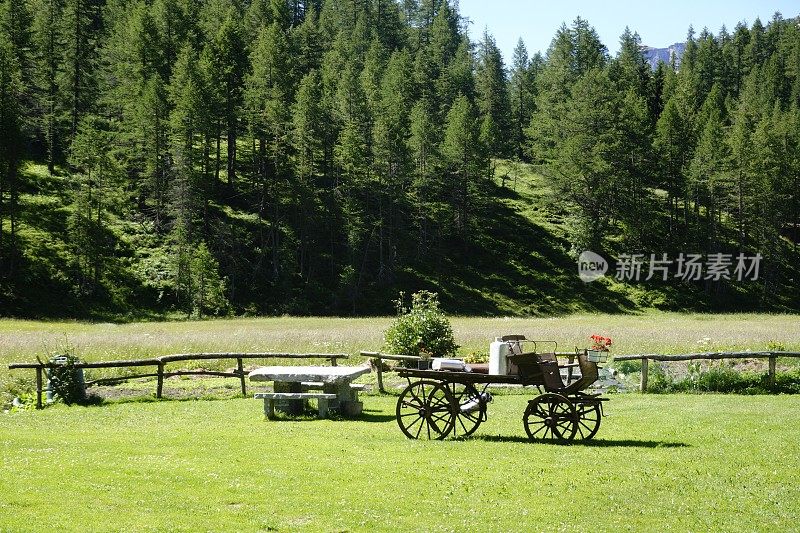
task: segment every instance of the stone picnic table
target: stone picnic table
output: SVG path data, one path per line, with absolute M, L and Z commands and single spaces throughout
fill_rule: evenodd
M 305 400 L 316 399 L 319 403 L 320 416 L 326 416 L 328 407 L 336 409 L 343 415 L 358 416 L 362 412 L 363 404 L 358 399 L 358 390 L 363 387 L 352 383 L 356 378 L 371 371 L 369 366 L 350 367 L 346 366 L 267 366 L 254 369 L 249 375 L 250 382 L 273 382 L 273 393 L 264 393 L 256 394 L 256 399 L 265 399 L 265 412 L 270 419 L 273 414 L 273 402 L 277 402 L 277 408 L 290 414 L 297 414 L 302 412 Z M 321 390 L 323 393 L 310 393 L 309 390 Z

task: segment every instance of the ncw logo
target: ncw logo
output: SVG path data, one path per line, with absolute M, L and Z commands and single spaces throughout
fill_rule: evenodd
M 579 255 L 578 262 L 578 273 L 581 280 L 588 283 L 603 277 L 608 270 L 608 262 L 600 255 L 590 251 L 584 251 Z

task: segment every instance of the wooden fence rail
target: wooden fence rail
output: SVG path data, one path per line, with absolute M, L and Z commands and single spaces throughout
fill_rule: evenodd
M 189 375 L 209 375 L 223 377 L 234 377 L 240 380 L 242 395 L 246 397 L 246 377 L 243 363 L 244 359 L 324 359 L 330 361 L 331 366 L 337 366 L 338 359 L 348 359 L 348 354 L 310 353 L 303 354 L 266 352 L 260 353 L 224 353 L 175 354 L 143 359 L 75 363 L 75 368 L 86 369 L 139 367 L 157 366 L 157 372 L 97 379 L 87 382 L 87 386 L 109 383 L 118 383 L 132 379 L 151 377 L 157 377 L 156 398 L 162 398 L 164 379 L 172 376 Z M 181 370 L 170 372 L 165 371 L 166 364 L 181 361 L 219 360 L 222 359 L 236 359 L 236 369 L 232 372 L 227 372 L 208 370 Z M 36 373 L 37 408 L 42 409 L 43 376 L 44 370 L 60 366 L 53 363 L 34 362 L 36 363 L 10 363 L 7 367 L 11 370 L 18 369 L 34 369 Z
M 684 354 L 667 355 L 661 354 L 638 354 L 614 356 L 613 361 L 641 360 L 642 365 L 641 372 L 640 391 L 647 392 L 649 365 L 649 360 L 666 362 L 673 361 L 739 359 L 768 359 L 768 377 L 770 386 L 775 384 L 776 361 L 778 357 L 788 357 L 793 358 L 800 357 L 800 352 L 774 351 L 763 351 L 761 352 L 703 352 Z

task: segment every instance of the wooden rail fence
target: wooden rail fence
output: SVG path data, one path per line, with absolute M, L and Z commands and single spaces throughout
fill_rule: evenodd
M 646 393 L 648 384 L 649 361 L 667 361 L 713 360 L 732 359 L 768 359 L 768 377 L 770 385 L 775 385 L 776 362 L 778 357 L 788 357 L 793 358 L 800 357 L 800 352 L 774 351 L 765 351 L 761 352 L 704 352 L 672 355 L 656 354 L 639 354 L 614 356 L 613 361 L 641 360 L 642 366 L 641 371 L 640 390 Z
M 156 398 L 162 398 L 164 379 L 172 376 L 189 375 L 207 375 L 223 377 L 234 377 L 240 380 L 242 395 L 246 396 L 246 378 L 243 361 L 247 359 L 324 359 L 329 361 L 332 366 L 337 366 L 337 360 L 349 358 L 347 354 L 310 353 L 306 354 L 282 353 L 267 352 L 263 353 L 213 353 L 175 354 L 143 359 L 76 363 L 74 368 L 87 369 L 140 367 L 157 367 L 157 372 L 96 379 L 85 383 L 88 386 L 106 383 L 110 384 L 123 382 L 132 379 L 148 377 L 157 377 Z M 165 368 L 167 364 L 182 361 L 221 360 L 228 359 L 236 360 L 236 369 L 230 372 L 199 369 L 195 370 L 179 370 L 168 372 Z M 58 367 L 59 365 L 52 363 L 35 362 L 37 363 L 11 363 L 7 366 L 10 370 L 19 369 L 34 369 L 36 373 L 37 408 L 42 409 L 43 378 L 45 369 Z

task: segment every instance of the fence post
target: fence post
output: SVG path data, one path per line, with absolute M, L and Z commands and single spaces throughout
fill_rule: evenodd
M 43 370 L 41 366 L 36 367 L 36 388 L 37 392 L 36 407 L 38 409 L 42 409 L 43 405 L 42 404 L 42 396 Z
M 776 363 L 776 358 L 773 352 L 768 359 L 769 364 L 768 375 L 768 382 L 771 387 L 775 385 Z
M 237 367 L 240 378 L 242 394 L 245 398 L 247 396 L 246 387 L 246 382 L 243 369 L 243 362 L 242 358 L 237 358 Z
M 164 373 L 164 363 L 159 361 L 158 365 L 157 380 L 157 387 L 156 396 L 158 399 L 162 398 L 163 387 Z
M 643 393 L 647 391 L 648 378 L 648 374 L 649 360 L 646 356 L 642 358 L 641 373 L 640 391 Z
M 376 368 L 377 376 L 377 381 L 380 394 L 381 393 L 386 393 L 383 383 L 382 368 L 382 358 L 373 358 L 372 361 Z

